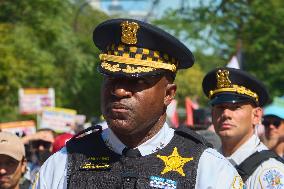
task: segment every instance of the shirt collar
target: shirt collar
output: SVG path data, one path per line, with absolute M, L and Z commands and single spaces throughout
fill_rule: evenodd
M 165 123 L 158 133 L 148 140 L 137 147 L 135 148 L 138 148 L 142 156 L 145 156 L 151 154 L 164 147 L 168 144 L 174 135 L 174 129 L 170 128 L 167 123 Z M 102 137 L 108 147 L 115 152 L 121 155 L 122 154 L 122 150 L 126 147 L 126 145 L 122 143 L 119 139 L 113 132 L 110 128 L 108 128 L 102 131 Z
M 238 166 L 241 163 L 248 157 L 257 151 L 257 147 L 260 143 L 260 139 L 255 135 L 252 136 L 234 152 L 231 156 L 227 157 L 229 160 L 233 160 Z

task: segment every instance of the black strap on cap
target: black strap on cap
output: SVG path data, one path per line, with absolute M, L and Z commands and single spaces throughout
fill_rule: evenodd
M 262 163 L 270 158 L 274 158 L 283 163 L 284 165 L 284 160 L 271 150 L 262 150 L 264 151 L 256 152 L 243 161 L 240 165 L 236 166 L 236 168 L 241 177 L 244 182 L 248 179 L 248 177 L 252 175 L 252 174 L 257 168 Z

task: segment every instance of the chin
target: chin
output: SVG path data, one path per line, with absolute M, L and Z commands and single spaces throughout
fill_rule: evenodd
M 132 123 L 126 120 L 116 120 L 118 119 L 109 121 L 109 128 L 111 128 L 114 132 L 122 134 L 132 133 L 130 132 L 134 129 L 133 128 Z
M 218 136 L 219 134 L 220 138 L 229 138 L 234 136 L 233 133 L 228 130 L 221 130 L 223 131 L 218 131 Z

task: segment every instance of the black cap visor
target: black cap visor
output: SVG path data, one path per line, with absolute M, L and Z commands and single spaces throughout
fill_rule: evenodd
M 258 103 L 253 99 L 245 95 L 236 94 L 230 93 L 220 93 L 222 94 L 217 94 L 213 97 L 209 103 L 212 106 L 224 103 L 235 103 L 246 102 L 255 103 L 253 104 L 258 105 Z

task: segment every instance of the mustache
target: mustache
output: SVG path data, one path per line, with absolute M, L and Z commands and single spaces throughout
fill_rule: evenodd
M 132 107 L 129 105 L 124 104 L 126 103 L 116 102 L 111 102 L 113 103 L 109 103 L 107 107 L 107 109 L 111 109 L 109 110 L 114 109 L 121 109 L 132 110 Z

